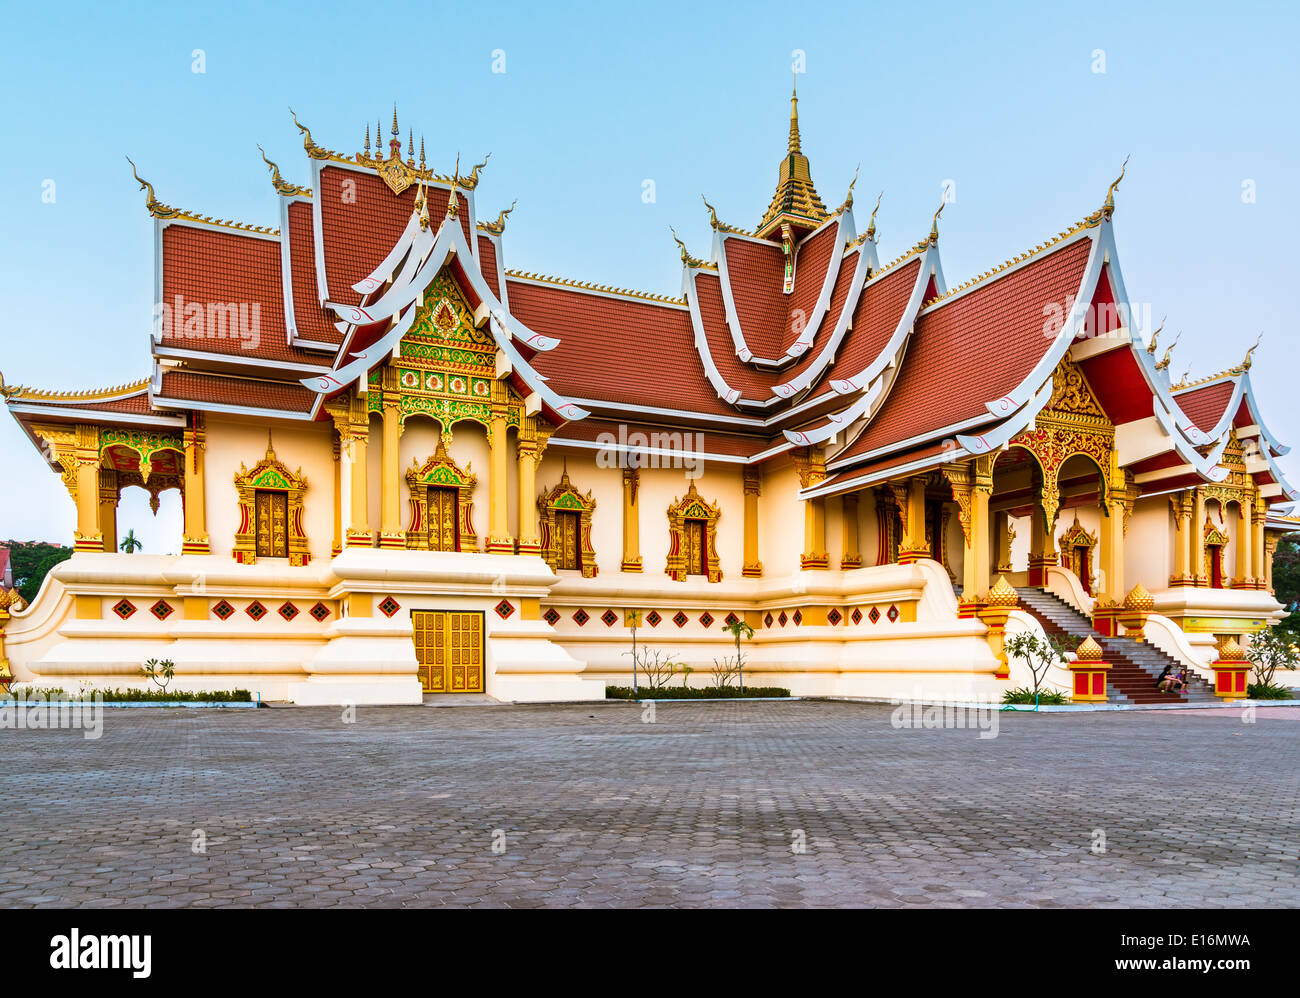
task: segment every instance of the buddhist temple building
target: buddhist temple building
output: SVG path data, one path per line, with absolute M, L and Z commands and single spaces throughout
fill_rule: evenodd
M 877 254 L 878 198 L 860 228 L 852 187 L 834 209 L 817 191 L 793 100 L 774 196 L 751 231 L 723 221 L 707 200 L 712 245 L 679 248 L 682 284 L 676 296 L 633 291 L 510 269 L 509 210 L 481 212 L 475 195 L 487 161 L 441 173 L 426 164 L 424 141 L 393 123 L 350 156 L 322 147 L 295 114 L 306 155 L 301 187 L 265 161 L 280 207 L 273 227 L 221 220 L 172 206 L 135 169 L 157 246 L 151 367 L 136 384 L 87 392 L 3 386 L 8 411 L 63 482 L 77 511 L 74 556 L 54 571 L 30 606 L 0 606 L 1 658 L 18 681 L 114 687 L 137 684 L 146 659 L 173 660 L 179 689 L 252 689 L 266 699 L 308 704 L 419 703 L 426 693 L 481 692 L 502 700 L 592 699 L 631 681 L 631 624 L 642 647 L 664 648 L 705 684 L 713 661 L 735 650 L 729 624 L 748 622 L 746 681 L 812 695 L 997 697 L 1018 678 L 1001 647 L 1004 628 L 1047 628 L 1056 603 L 1106 638 L 1148 644 L 1210 678 L 1219 643 L 1248 638 L 1282 614 L 1271 590 L 1271 557 L 1295 494 L 1276 463 L 1288 448 L 1271 433 L 1250 381 L 1253 347 L 1235 368 L 1204 379 L 1171 383 L 1172 342 L 1133 321 L 1114 225 L 1119 178 L 1066 228 L 976 277 L 949 285 L 941 261 L 942 208 L 915 222 L 916 242 L 894 260 Z M 119 553 L 116 508 L 126 488 L 181 493 L 185 525 L 176 556 Z

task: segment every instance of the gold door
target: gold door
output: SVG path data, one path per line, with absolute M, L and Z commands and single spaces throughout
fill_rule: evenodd
M 287 493 L 275 491 L 258 490 L 255 495 L 255 517 L 256 553 L 258 557 L 287 557 Z
M 429 548 L 435 551 L 458 551 L 457 515 L 458 511 L 458 494 L 455 488 L 434 487 L 429 489 L 428 498 Z
M 684 537 L 686 570 L 688 575 L 706 575 L 706 525 L 705 521 L 687 519 L 685 523 Z
M 423 691 L 430 693 L 484 693 L 483 615 L 479 612 L 413 611 L 412 615 L 418 671 Z
M 580 545 L 580 519 L 577 513 L 561 511 L 557 513 L 555 527 L 557 534 L 557 568 L 581 570 Z

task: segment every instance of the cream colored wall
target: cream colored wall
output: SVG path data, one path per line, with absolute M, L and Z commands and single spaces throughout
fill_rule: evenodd
M 379 531 L 381 526 L 382 500 L 381 490 L 382 472 L 383 422 L 379 414 L 371 413 L 369 420 L 369 428 L 367 444 L 367 493 L 368 525 L 372 533 Z M 348 500 L 344 498 L 344 509 L 349 509 Z
M 447 450 L 453 461 L 463 470 L 475 475 L 478 479 L 473 492 L 473 527 L 479 539 L 479 550 L 483 549 L 488 535 L 490 511 L 490 448 L 488 444 L 486 430 L 476 422 L 466 420 L 456 423 L 452 428 L 452 441 Z M 421 460 L 431 456 L 434 451 L 429 451 Z
M 1027 572 L 1031 542 L 1031 530 L 1032 518 L 1028 516 L 1010 517 L 1010 524 L 1015 533 L 1011 547 L 1011 559 L 1013 572 Z
M 205 472 L 207 520 L 213 555 L 231 556 L 240 515 L 234 479 L 242 464 L 249 469 L 265 456 L 267 444 L 267 423 L 251 422 L 209 414 L 207 420 L 207 439 Z M 304 499 L 304 526 L 312 560 L 332 557 L 334 474 L 330 425 L 323 423 L 285 424 L 273 428 L 273 441 L 277 458 L 295 473 L 300 467 L 309 484 Z
M 1124 567 L 1126 592 L 1139 582 L 1150 592 L 1167 589 L 1173 569 L 1174 539 L 1174 528 L 1169 501 L 1165 495 L 1146 499 L 1139 499 L 1130 518 L 1128 531 L 1125 537 L 1125 552 Z
M 592 545 L 595 551 L 598 574 L 618 573 L 621 567 L 623 546 L 622 533 L 622 469 L 617 467 L 598 467 L 596 451 L 548 447 L 536 475 L 536 495 L 548 493 L 558 485 L 567 466 L 571 485 L 584 495 L 589 491 L 597 504 L 592 517 Z M 641 529 L 643 546 L 647 529 L 644 522 Z M 644 518 L 647 512 L 643 504 L 641 512 Z M 644 503 L 644 492 L 639 497 Z
M 800 485 L 797 472 L 792 463 L 776 460 L 771 470 L 763 475 L 759 505 L 759 548 L 765 576 L 780 577 L 800 572 L 800 560 L 804 547 L 804 504 L 797 498 Z M 838 560 L 832 560 L 831 565 L 838 565 Z

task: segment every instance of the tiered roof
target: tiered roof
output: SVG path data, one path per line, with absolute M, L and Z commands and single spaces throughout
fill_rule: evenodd
M 829 212 L 815 190 L 800 138 L 796 94 L 791 101 L 790 136 L 772 201 L 755 233 L 723 223 L 707 202 L 714 239 L 707 259 L 693 257 L 681 242 L 682 286 L 677 298 L 506 269 L 506 209 L 493 220 L 478 220 L 474 197 L 486 158 L 467 175 L 434 173 L 409 130 L 404 149 L 395 111 L 386 154 L 367 126 L 364 150 L 349 157 L 321 147 L 294 115 L 310 168 L 309 184 L 294 185 L 262 154 L 281 204 L 279 228 L 241 225 L 171 208 L 138 176 L 158 232 L 157 289 L 173 314 L 153 338 L 154 371 L 147 383 L 75 399 L 1 387 L 20 421 L 99 418 L 184 426 L 188 412 L 241 412 L 268 419 L 323 420 L 323 403 L 384 361 L 424 286 L 445 264 L 497 343 L 517 390 L 537 399 L 559 428 L 552 446 L 588 447 L 609 426 L 705 431 L 705 451 L 720 461 L 756 462 L 809 445 L 826 447 L 830 476 L 812 491 L 831 493 L 993 449 L 1030 424 L 1050 393 L 1052 372 L 1080 336 L 1100 332 L 1117 339 L 1078 360 L 1116 424 L 1155 417 L 1168 434 L 1169 446 L 1137 468 L 1161 488 L 1180 474 L 1212 480 L 1226 432 L 1259 425 L 1265 474 L 1289 495 L 1271 458 L 1286 451 L 1262 429 L 1245 370 L 1170 391 L 1167 369 L 1125 329 L 1091 329 L 1072 312 L 1053 330 L 1044 330 L 1045 306 L 1060 303 L 1126 304 L 1111 224 L 1116 180 L 1101 209 L 1042 245 L 951 289 L 943 280 L 936 211 L 929 234 L 888 265 L 878 260 L 874 216 L 859 236 L 850 191 L 839 208 Z M 238 304 L 219 336 L 206 315 L 191 329 L 186 305 Z

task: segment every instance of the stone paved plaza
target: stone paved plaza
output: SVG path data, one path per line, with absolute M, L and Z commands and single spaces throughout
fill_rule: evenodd
M 1300 902 L 1300 710 L 1262 709 L 1249 725 L 1238 710 L 1000 715 L 998 737 L 981 740 L 973 730 L 896 730 L 886 705 L 810 702 L 660 704 L 650 725 L 636 704 L 360 709 L 350 725 L 335 709 L 106 710 L 103 739 L 89 742 L 77 731 L 0 731 L 4 835 L 0 842 L 0 906 L 864 906 L 1297 906 Z M 207 851 L 192 851 L 198 829 Z

